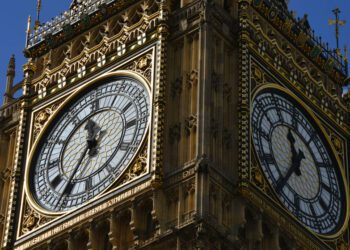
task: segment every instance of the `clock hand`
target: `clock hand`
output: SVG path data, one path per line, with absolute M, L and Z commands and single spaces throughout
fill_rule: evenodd
M 277 192 L 280 192 L 285 185 L 289 179 L 293 172 L 298 176 L 302 175 L 301 174 L 300 167 L 302 159 L 306 159 L 305 158 L 304 152 L 299 149 L 298 155 L 296 152 L 295 145 L 294 147 L 295 140 L 292 134 L 290 128 L 287 135 L 287 138 L 289 141 L 291 145 L 292 157 L 291 167 L 289 169 L 286 175 L 281 179 L 277 182 L 277 184 L 276 188 Z
M 88 132 L 87 138 L 87 142 L 89 150 L 88 154 L 90 155 L 88 156 L 95 156 L 97 153 L 97 149 L 98 141 L 96 138 L 101 129 L 93 120 L 88 120 L 87 124 L 86 124 L 85 128 Z
M 94 121 L 89 119 L 86 124 L 85 129 L 88 132 L 87 137 L 87 145 L 84 150 L 74 169 L 67 182 L 59 198 L 57 204 L 56 202 L 55 209 L 59 205 L 64 194 L 68 193 L 68 191 L 70 192 L 71 187 L 72 189 L 71 182 L 83 160 L 88 151 L 90 156 L 93 152 L 92 151 L 97 144 L 97 142 L 95 138 L 100 129 Z
M 87 167 L 90 163 L 91 161 L 91 157 L 88 157 L 88 159 L 86 163 L 84 165 L 77 178 L 79 179 L 83 177 L 84 177 Z
M 61 192 L 60 196 L 57 203 L 56 204 L 54 208 L 55 210 L 59 204 L 64 194 L 68 193 L 67 192 L 71 187 L 71 182 L 79 167 L 87 152 L 89 148 L 86 146 L 80 158 L 68 180 L 66 185 L 65 186 L 63 190 L 63 192 Z
M 296 154 L 296 152 L 294 144 L 295 143 L 295 139 L 292 133 L 291 134 L 291 130 L 289 127 L 288 131 L 287 138 L 290 143 L 291 147 L 292 155 L 292 159 Z
M 301 159 L 305 158 L 304 154 L 299 148 L 299 153 L 297 154 L 295 147 L 295 139 L 292 133 L 291 134 L 291 130 L 289 127 L 288 131 L 287 138 L 289 141 L 291 146 L 292 156 L 292 165 L 295 164 L 297 165 L 297 166 L 293 168 L 296 175 L 299 176 L 301 175 L 300 166 L 300 162 L 298 165 L 298 161 L 301 161 Z

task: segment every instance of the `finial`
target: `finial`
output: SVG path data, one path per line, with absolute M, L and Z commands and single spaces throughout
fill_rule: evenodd
M 25 47 L 26 46 L 27 48 L 28 44 L 28 43 L 31 31 L 31 17 L 29 14 L 27 22 L 26 39 Z
M 27 31 L 26 31 L 28 35 L 31 31 L 31 17 L 29 14 L 27 22 Z
M 41 0 L 37 0 L 37 6 L 36 11 L 37 9 L 37 14 L 35 24 L 35 30 L 36 28 L 37 30 L 40 25 L 40 20 L 41 4 Z
M 5 104 L 9 102 L 13 99 L 13 84 L 15 76 L 15 59 L 14 55 L 12 55 L 9 61 L 8 67 L 7 69 L 6 88 L 4 97 L 4 101 L 3 103 Z
M 346 22 L 345 20 L 341 20 L 340 21 L 339 16 L 341 12 L 339 8 L 337 8 L 331 11 L 335 14 L 335 19 L 329 19 L 328 22 L 329 25 L 335 25 L 336 44 L 336 52 L 338 56 L 340 55 L 339 42 L 339 26 L 343 26 L 347 23 Z

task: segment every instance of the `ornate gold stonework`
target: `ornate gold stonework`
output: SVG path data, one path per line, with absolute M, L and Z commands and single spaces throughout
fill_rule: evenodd
M 130 64 L 125 66 L 124 68 L 128 70 L 131 70 L 139 74 L 144 76 L 149 82 L 151 82 L 152 72 L 152 64 L 153 60 L 152 56 L 154 56 L 150 53 L 148 53 L 136 59 L 131 63 Z
M 20 235 L 24 235 L 32 231 L 37 228 L 46 224 L 55 218 L 51 217 L 48 217 L 41 214 L 37 212 L 29 205 L 27 201 L 25 201 L 23 207 L 24 214 L 23 215 L 22 219 Z
M 308 28 L 296 32 L 298 26 L 287 8 L 283 17 L 284 1 L 245 0 L 229 1 L 114 0 L 100 1 L 74 1 L 70 9 L 58 18 L 40 26 L 33 32 L 28 31 L 26 54 L 29 58 L 23 83 L 26 96 L 15 103 L 0 109 L 0 142 L 7 141 L 1 137 L 13 128 L 16 132 L 9 145 L 0 143 L 0 161 L 7 164 L 5 168 L 0 167 L 4 178 L 0 178 L 0 191 L 9 197 L 8 206 L 0 211 L 0 235 L 4 235 L 3 247 L 10 249 L 84 249 L 92 250 L 113 249 L 274 249 L 349 249 L 348 228 L 332 238 L 323 238 L 307 229 L 283 206 L 261 167 L 253 146 L 251 116 L 253 100 L 257 89 L 272 85 L 295 94 L 295 100 L 316 117 L 317 123 L 325 133 L 326 140 L 345 170 L 349 169 L 347 149 L 350 136 L 350 94 L 341 97 L 343 76 L 340 65 L 326 54 L 316 41 L 310 40 Z M 69 108 L 69 102 L 102 79 L 119 73 L 140 79 L 149 86 L 151 118 L 146 136 L 135 154 L 116 181 L 102 194 L 73 210 L 55 215 L 31 205 L 31 199 L 22 188 L 22 174 L 35 145 L 44 134 L 44 130 L 63 107 Z M 11 112 L 18 112 L 18 125 L 9 119 Z M 3 150 L 8 146 L 12 151 Z
M 56 102 L 56 103 L 44 108 L 44 109 L 34 114 L 33 133 L 33 140 L 35 141 L 38 137 L 38 136 L 49 119 L 55 112 L 58 108 L 62 102 L 63 101 L 59 102 Z
M 146 173 L 147 171 L 147 161 L 148 157 L 147 151 L 148 151 L 147 147 L 144 147 L 140 152 L 140 153 L 136 158 L 135 160 L 124 174 L 121 179 L 122 180 L 118 181 L 118 185 L 124 184 L 129 182 L 142 175 Z

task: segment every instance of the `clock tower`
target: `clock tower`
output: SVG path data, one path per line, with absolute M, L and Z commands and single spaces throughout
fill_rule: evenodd
M 20 83 L 14 84 L 14 57 L 9 62 L 4 105 L 0 109 L 0 194 L 0 243 L 2 249 L 89 249 L 93 250 L 124 249 L 322 249 L 349 249 L 349 192 L 350 98 L 348 93 L 343 94 L 343 87 L 349 83 L 347 59 L 325 47 L 314 35 L 306 18 L 295 20 L 284 0 L 74 0 L 66 12 L 46 23 L 37 22 L 32 31 L 29 21 L 25 54 L 29 61 L 23 66 L 24 78 Z M 14 92 L 21 89 L 23 93 L 20 98 L 14 98 Z

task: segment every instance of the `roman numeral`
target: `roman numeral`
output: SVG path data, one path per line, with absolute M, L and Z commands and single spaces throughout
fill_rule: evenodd
M 307 143 L 308 145 L 313 141 L 316 136 L 317 135 L 315 131 L 312 131 L 311 135 L 310 133 L 310 138 L 308 142 Z
M 267 141 L 271 141 L 270 140 L 269 134 L 268 134 L 260 128 L 259 129 L 259 135 L 266 139 Z
M 322 186 L 328 193 L 332 194 L 333 193 L 331 188 L 325 184 L 323 183 L 322 182 Z
M 80 123 L 80 119 L 79 118 L 75 116 L 75 117 L 72 118 L 72 123 L 75 125 L 73 126 L 78 126 Z
M 106 170 L 110 173 L 114 173 L 112 172 L 114 171 L 112 166 L 109 164 L 108 164 L 106 168 L 108 169 Z
M 127 121 L 126 128 L 127 129 L 135 125 L 136 125 L 136 119 L 134 119 L 132 120 L 128 122 Z
M 296 194 L 294 194 L 294 203 L 296 211 L 297 216 L 298 215 L 300 210 L 300 199 L 298 195 Z
M 52 180 L 51 184 L 54 189 L 56 189 L 56 188 L 60 183 L 62 180 L 61 176 L 59 175 L 58 175 Z
M 314 208 L 312 204 L 309 205 L 311 206 L 309 206 L 313 216 L 316 218 L 317 216 Z
M 292 110 L 292 127 L 295 129 L 297 129 L 297 121 L 296 116 L 297 118 L 297 112 L 295 107 L 293 105 Z
M 123 114 L 124 113 L 131 107 L 132 103 L 133 102 L 129 102 L 122 110 Z
M 75 185 L 75 183 L 70 182 L 67 186 L 64 191 L 64 194 L 69 195 L 73 189 Z
M 99 100 L 100 99 L 95 99 L 92 104 L 92 111 L 96 111 L 100 109 Z
M 324 200 L 323 197 L 320 197 L 319 202 L 321 207 L 322 207 L 324 211 L 328 211 L 328 206 Z
M 333 191 L 335 190 L 332 190 L 332 188 L 328 186 L 324 183 L 321 184 L 321 185 L 324 190 L 325 190 L 335 198 L 339 199 L 338 194 Z
M 57 168 L 59 164 L 59 160 L 57 158 L 56 160 L 49 162 L 48 167 L 49 170 L 55 168 L 56 166 Z
M 117 98 L 117 96 L 115 97 L 114 98 L 110 106 L 112 107 L 114 104 Z
M 283 118 L 280 108 L 278 108 L 278 103 L 274 95 L 272 93 L 272 102 L 276 108 L 276 111 L 279 119 L 282 123 L 284 121 Z
M 92 178 L 88 178 L 85 183 L 85 190 L 87 191 L 91 190 L 92 186 Z

